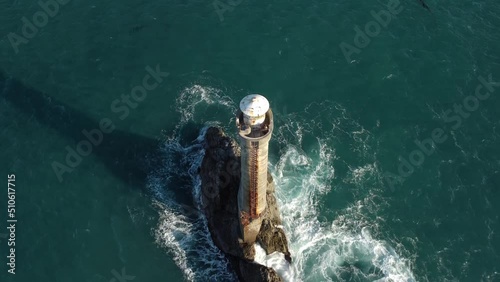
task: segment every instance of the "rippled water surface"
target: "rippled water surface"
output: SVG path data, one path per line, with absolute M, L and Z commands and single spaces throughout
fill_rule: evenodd
M 198 211 L 200 204 L 198 168 L 203 156 L 202 136 L 208 126 L 218 125 L 235 138 L 234 115 L 242 96 L 258 92 L 268 97 L 277 123 L 269 149 L 270 169 L 276 182 L 276 192 L 294 263 L 288 265 L 280 254 L 267 255 L 257 246 L 257 262 L 274 267 L 286 281 L 500 281 L 499 193 L 500 181 L 500 78 L 500 4 L 496 1 L 426 1 L 431 11 L 425 9 L 416 1 L 281 1 L 265 3 L 246 1 L 71 1 L 47 7 L 50 17 L 36 1 L 12 0 L 0 2 L 0 172 L 16 175 L 16 275 L 8 274 L 6 262 L 0 268 L 0 281 L 121 281 L 211 281 L 234 281 L 234 277 L 223 254 L 212 243 L 203 217 Z M 0 256 L 5 258 L 8 250 L 5 232 L 7 201 L 6 192 L 0 201 Z M 84 151 L 79 157 L 67 157 L 74 150 Z

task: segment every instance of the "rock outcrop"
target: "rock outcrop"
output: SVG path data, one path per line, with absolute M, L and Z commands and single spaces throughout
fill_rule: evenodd
M 238 144 L 232 139 L 225 135 L 220 128 L 210 127 L 205 134 L 205 155 L 200 170 L 203 210 L 208 222 L 208 226 L 213 240 L 217 247 L 227 255 L 240 281 L 283 281 L 273 269 L 254 262 L 255 252 L 254 244 L 249 245 L 242 243 L 240 231 L 237 196 L 239 187 L 240 175 L 240 149 Z M 267 253 L 282 252 L 290 263 L 291 258 L 285 233 L 281 227 L 281 220 L 274 192 L 275 187 L 272 176 L 268 173 L 268 183 L 266 196 L 267 208 L 261 215 L 262 225 L 258 235 L 257 240 Z

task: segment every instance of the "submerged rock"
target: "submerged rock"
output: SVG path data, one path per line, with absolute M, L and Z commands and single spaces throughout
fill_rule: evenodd
M 225 135 L 220 128 L 210 127 L 205 134 L 205 153 L 200 170 L 203 211 L 207 219 L 209 231 L 216 246 L 228 256 L 230 262 L 240 281 L 283 281 L 273 269 L 254 262 L 255 252 L 254 244 L 249 245 L 242 243 L 241 239 L 237 198 L 240 178 L 240 149 L 238 144 L 232 139 Z M 268 172 L 268 186 L 266 195 L 267 207 L 261 215 L 262 224 L 257 239 L 268 255 L 276 251 L 283 253 L 288 262 L 292 262 L 284 229 L 280 228 L 281 220 L 274 192 L 275 188 L 272 176 Z

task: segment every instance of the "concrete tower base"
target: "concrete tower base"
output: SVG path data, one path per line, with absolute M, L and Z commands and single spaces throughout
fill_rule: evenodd
M 239 132 L 239 141 L 241 148 L 241 169 L 240 186 L 238 192 L 238 205 L 240 220 L 240 229 L 242 236 L 243 242 L 247 244 L 253 244 L 256 240 L 262 224 L 261 214 L 267 209 L 266 192 L 268 184 L 268 149 L 274 126 L 272 111 L 266 98 L 257 94 L 253 94 L 245 97 L 240 103 L 240 110 L 237 114 L 236 124 Z
M 255 242 L 258 234 L 261 228 L 262 223 L 262 219 L 260 216 L 259 218 L 252 220 L 248 225 L 244 226 L 242 226 L 243 230 L 242 229 L 243 238 L 242 238 L 244 243 L 251 244 Z

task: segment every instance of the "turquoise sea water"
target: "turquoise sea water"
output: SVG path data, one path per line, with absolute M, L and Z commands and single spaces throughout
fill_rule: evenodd
M 43 10 L 35 1 L 13 0 L 0 2 L 0 168 L 4 189 L 0 198 L 0 281 L 231 281 L 235 277 L 207 234 L 205 222 L 196 209 L 199 204 L 199 180 L 195 174 L 203 153 L 199 137 L 208 125 L 218 125 L 235 137 L 234 116 L 240 99 L 249 93 L 263 93 L 270 101 L 277 124 L 270 148 L 270 169 L 276 179 L 278 199 L 294 262 L 287 266 L 278 255 L 265 256 L 258 249 L 258 261 L 276 268 L 286 281 L 500 281 L 500 146 L 500 86 L 483 83 L 488 80 L 500 81 L 500 4 L 496 1 L 427 1 L 432 13 L 415 1 L 306 1 L 277 1 L 270 3 L 220 0 L 228 10 L 218 13 L 213 1 L 68 1 L 43 22 L 43 14 L 36 31 L 23 30 L 23 16 L 30 21 Z M 7 174 L 16 174 L 16 275 L 7 273 Z M 75 166 L 57 176 L 53 164 L 67 165 L 67 153 L 88 137 L 81 132 L 99 129 L 102 122 L 108 131 L 88 155 L 72 161 Z M 121 98 L 143 83 L 149 67 L 167 73 L 147 80 L 149 90 L 138 101 L 124 102 Z M 385 15 L 390 6 L 400 11 L 380 26 L 371 14 Z M 342 50 L 342 42 L 358 49 L 347 58 Z M 373 35 L 364 41 L 357 37 L 356 27 Z

